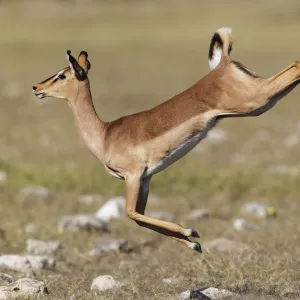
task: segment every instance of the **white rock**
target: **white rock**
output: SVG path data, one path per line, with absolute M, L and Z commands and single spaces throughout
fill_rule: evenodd
M 260 227 L 243 219 L 238 218 L 233 220 L 233 225 L 234 229 L 238 230 L 239 231 L 257 231 L 261 228 Z
M 100 219 L 105 222 L 109 222 L 111 219 L 125 217 L 126 215 L 126 201 L 124 197 L 117 197 L 109 200 L 96 212 L 96 216 Z
M 35 270 L 40 269 L 47 268 L 51 268 L 55 266 L 55 260 L 52 258 L 47 256 L 31 255 L 3 255 L 1 256 L 0 257 L 0 268 L 6 268 L 11 270 L 20 271 L 27 271 L 31 269 Z
M 207 140 L 211 142 L 216 143 L 221 142 L 225 140 L 227 136 L 227 134 L 223 129 L 217 128 L 213 128 L 215 129 L 210 130 L 207 137 Z
M 34 234 L 38 232 L 38 229 L 36 225 L 32 223 L 29 223 L 25 225 L 24 228 L 24 232 L 27 234 Z
M 218 238 L 202 244 L 202 249 L 207 252 L 231 252 L 240 253 L 244 252 L 249 251 L 251 250 L 249 246 L 242 243 L 241 243 L 224 238 Z
M 108 228 L 106 223 L 101 220 L 94 215 L 76 215 L 72 216 L 63 216 L 59 222 L 58 227 L 59 232 L 69 231 L 76 232 L 81 231 L 79 230 L 93 231 L 91 230 L 108 232 Z
M 255 202 L 251 202 L 243 205 L 241 212 L 243 215 L 258 218 L 265 218 L 270 216 L 274 216 L 276 215 L 276 211 L 273 207 L 269 207 L 262 203 Z
M 93 194 L 88 194 L 86 195 L 82 195 L 78 197 L 78 202 L 82 204 L 89 205 L 98 204 L 102 204 L 105 200 L 107 198 L 101 195 Z
M 26 297 L 31 295 L 40 294 L 48 294 L 48 291 L 44 283 L 44 282 L 28 278 L 22 278 L 6 286 L 0 286 L 0 299 L 16 299 L 14 298 L 22 299 L 19 297 Z
M 201 289 L 193 291 L 186 291 L 180 294 L 180 300 L 196 299 L 219 300 L 235 300 L 240 299 L 239 295 L 235 294 L 228 290 L 224 289 L 219 289 L 212 287 L 205 289 Z
M 176 278 L 172 278 L 174 277 L 170 278 L 166 278 L 162 279 L 163 283 L 170 285 L 172 284 L 173 285 L 178 283 L 180 281 Z
M 114 280 L 114 279 L 112 276 L 108 275 L 104 275 L 102 276 L 101 276 L 94 278 L 91 286 L 91 290 L 93 291 L 100 292 L 110 290 L 116 290 L 121 288 L 125 285 L 124 284 L 118 281 Z
M 27 186 L 20 192 L 19 197 L 20 199 L 24 200 L 28 198 L 35 198 L 35 199 L 47 201 L 51 199 L 51 194 L 49 190 L 47 188 L 39 186 L 33 186 L 29 185 L 31 186 Z
M 168 212 L 147 212 L 146 215 L 153 218 L 158 219 L 163 221 L 172 222 L 175 220 L 175 216 L 172 214 Z
M 93 256 L 101 255 L 106 252 L 117 252 L 124 251 L 126 247 L 127 243 L 127 241 L 125 240 L 118 240 L 110 238 L 103 238 L 95 242 L 95 246 L 96 246 L 94 249 L 90 250 L 89 254 Z
M 5 182 L 7 180 L 7 176 L 5 172 L 4 171 L 0 171 L 0 182 Z
M 209 217 L 209 211 L 204 209 L 197 209 L 192 211 L 188 214 L 187 219 L 190 220 L 201 220 L 201 219 Z
M 26 249 L 29 254 L 44 255 L 49 255 L 54 254 L 60 249 L 61 245 L 58 241 L 47 241 L 47 242 L 34 239 L 29 239 L 26 241 L 27 247 Z

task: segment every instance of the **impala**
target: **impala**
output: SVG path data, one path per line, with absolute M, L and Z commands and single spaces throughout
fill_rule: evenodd
M 179 225 L 149 217 L 144 215 L 149 191 L 149 185 L 153 175 L 162 171 L 189 152 L 193 148 L 206 136 L 208 131 L 222 118 L 235 117 L 258 116 L 272 107 L 299 83 L 300 75 L 300 66 L 299 62 L 294 62 L 282 71 L 272 77 L 265 79 L 256 75 L 241 64 L 230 59 L 230 53 L 232 49 L 231 34 L 231 28 L 220 28 L 212 37 L 209 49 L 209 63 L 211 71 L 191 87 L 163 103 L 149 110 L 126 116 L 110 122 L 104 122 L 98 117 L 93 104 L 88 76 L 91 65 L 86 52 L 82 51 L 77 60 L 71 55 L 71 51 L 67 51 L 67 58 L 69 66 L 61 70 L 57 74 L 42 82 L 33 86 L 33 92 L 38 98 L 51 97 L 66 99 L 71 107 L 79 133 L 89 149 L 98 159 L 109 173 L 117 178 L 124 179 L 126 183 L 126 210 L 129 217 L 139 225 L 153 230 L 168 236 L 184 244 L 194 250 L 201 252 L 200 244 L 189 239 L 191 237 L 200 237 L 195 229 L 186 229 Z

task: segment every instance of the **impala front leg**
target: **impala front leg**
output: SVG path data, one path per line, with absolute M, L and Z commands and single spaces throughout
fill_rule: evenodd
M 199 243 L 190 241 L 187 237 L 199 237 L 198 233 L 192 229 L 185 229 L 179 225 L 169 222 L 163 221 L 143 215 L 147 201 L 148 194 L 150 181 L 150 178 L 141 179 L 141 176 L 133 175 L 126 176 L 126 210 L 128 215 L 132 220 L 136 221 L 139 225 L 150 229 L 170 237 L 184 244 L 188 247 L 201 253 L 201 247 Z

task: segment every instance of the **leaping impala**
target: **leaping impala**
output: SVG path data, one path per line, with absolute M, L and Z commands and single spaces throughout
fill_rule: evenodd
M 201 247 L 199 243 L 191 241 L 188 237 L 200 237 L 195 229 L 188 229 L 176 224 L 155 219 L 144 215 L 147 202 L 150 181 L 153 175 L 163 170 L 185 155 L 201 141 L 218 120 L 227 117 L 235 117 L 258 116 L 271 108 L 297 85 L 300 79 L 300 63 L 294 62 L 284 70 L 266 80 L 254 74 L 238 62 L 231 61 L 229 56 L 232 49 L 231 34 L 231 28 L 221 28 L 213 35 L 209 49 L 209 66 L 213 70 L 191 87 L 167 101 L 149 110 L 126 116 L 110 122 L 103 122 L 96 113 L 93 105 L 88 76 L 88 72 L 91 66 L 86 52 L 82 50 L 77 61 L 68 50 L 67 57 L 70 66 L 61 70 L 55 75 L 33 87 L 33 92 L 38 98 L 53 97 L 67 99 L 72 110 L 79 133 L 92 153 L 96 156 L 110 174 L 126 181 L 126 209 L 128 216 L 140 225 L 168 236 L 201 253 Z

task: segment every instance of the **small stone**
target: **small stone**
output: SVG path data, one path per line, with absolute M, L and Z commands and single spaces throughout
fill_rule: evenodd
M 90 250 L 89 254 L 93 256 L 96 256 L 101 255 L 106 252 L 117 252 L 124 251 L 126 247 L 127 243 L 127 241 L 125 240 L 118 240 L 110 238 L 104 238 L 95 242 L 95 246 L 96 246 L 94 249 Z
M 251 250 L 249 246 L 245 244 L 234 241 L 224 238 L 218 238 L 211 241 L 202 244 L 202 249 L 207 252 L 225 252 L 240 253 L 244 252 L 249 251 Z
M 147 213 L 146 214 L 146 215 L 152 218 L 158 219 L 163 221 L 172 222 L 175 220 L 175 216 L 172 214 L 168 212 L 149 212 Z
M 27 247 L 27 251 L 29 254 L 42 255 L 49 255 L 54 254 L 59 250 L 61 246 L 59 242 L 57 241 L 46 241 L 48 242 L 33 239 L 29 239 L 26 241 Z
M 215 129 L 210 130 L 207 137 L 207 140 L 213 143 L 216 143 L 224 141 L 226 139 L 227 135 L 226 131 L 222 130 L 224 129 L 217 128 L 213 128 Z
M 0 268 L 6 268 L 11 270 L 20 271 L 36 270 L 39 269 L 50 268 L 54 267 L 56 261 L 52 258 L 47 256 L 33 255 L 3 255 L 1 256 L 0 257 Z
M 244 204 L 241 210 L 241 213 L 246 216 L 258 218 L 264 218 L 274 216 L 276 216 L 276 212 L 275 208 L 271 207 L 269 207 L 263 203 L 251 202 L 249 203 Z
M 209 217 L 209 211 L 204 209 L 197 209 L 192 211 L 188 214 L 187 219 L 189 220 L 193 220 L 195 221 L 203 219 Z
M 172 284 L 173 285 L 178 283 L 180 281 L 176 278 L 165 278 L 161 280 L 163 281 L 163 283 L 170 285 Z
M 92 230 L 99 231 L 108 232 L 108 228 L 107 224 L 95 216 L 93 215 L 76 215 L 72 216 L 63 216 L 59 222 L 58 227 L 59 232 L 69 231 L 73 232 L 77 232 L 81 230 L 90 231 L 94 231 Z
M 109 290 L 116 290 L 121 288 L 125 285 L 124 284 L 118 281 L 114 280 L 114 279 L 112 276 L 108 275 L 104 275 L 102 276 L 101 276 L 94 278 L 92 283 L 91 288 L 92 291 L 101 292 Z
M 247 221 L 243 219 L 236 219 L 233 221 L 233 225 L 234 229 L 238 230 L 239 231 L 257 231 L 261 228 L 260 227 Z
M 36 234 L 38 231 L 38 229 L 36 225 L 32 223 L 29 223 L 25 225 L 24 228 L 24 232 L 27 234 Z
M 78 202 L 85 205 L 102 204 L 105 200 L 107 198 L 101 195 L 93 194 L 88 194 L 86 195 L 82 195 L 78 197 Z
M 6 286 L 0 286 L 0 299 L 16 299 L 14 298 L 22 299 L 18 297 L 24 297 L 37 294 L 48 294 L 48 291 L 44 283 L 45 282 L 35 280 L 30 278 L 23 278 L 13 282 Z
M 49 201 L 51 198 L 51 194 L 49 190 L 47 188 L 39 186 L 27 186 L 20 192 L 19 197 L 21 200 L 25 200 L 29 198 L 32 198 L 45 201 Z
M 0 183 L 2 183 L 6 181 L 7 180 L 7 176 L 5 172 L 4 171 L 0 171 Z
M 111 219 L 125 217 L 126 215 L 126 208 L 125 210 L 126 205 L 126 201 L 124 197 L 118 197 L 108 200 L 96 213 L 96 217 L 105 222 L 109 222 Z

